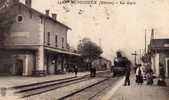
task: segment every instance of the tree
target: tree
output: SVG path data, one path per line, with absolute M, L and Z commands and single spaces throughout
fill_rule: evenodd
M 97 45 L 97 44 L 93 42 L 88 38 L 82 38 L 84 39 L 80 40 L 80 43 L 78 45 L 78 51 L 82 56 L 86 62 L 91 64 L 93 61 L 94 60 L 100 57 L 100 56 L 103 52 L 102 48 Z

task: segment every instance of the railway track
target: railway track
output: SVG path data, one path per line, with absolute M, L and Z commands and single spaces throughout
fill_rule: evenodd
M 114 83 L 120 79 L 122 78 L 120 77 L 113 78 L 107 77 L 106 79 L 97 83 L 82 89 L 74 92 L 75 93 L 70 94 L 59 99 L 60 100 L 101 100 L 101 98 L 108 90 L 108 89 L 114 85 Z
M 32 96 L 41 94 L 47 92 L 54 90 L 59 89 L 63 87 L 64 87 L 75 84 L 81 82 L 86 81 L 92 79 L 88 76 L 90 75 L 86 75 L 82 77 L 74 77 L 65 79 L 55 80 L 50 81 L 46 81 L 39 83 L 26 85 L 13 87 L 14 91 L 15 91 L 14 94 L 22 98 L 24 98 Z M 99 75 L 100 75 L 104 73 L 108 73 L 106 72 L 100 72 L 96 74 Z

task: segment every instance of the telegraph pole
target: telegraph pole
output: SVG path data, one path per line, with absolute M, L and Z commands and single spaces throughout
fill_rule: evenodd
M 145 28 L 145 53 L 146 55 L 147 45 L 146 47 L 147 43 L 147 33 L 146 35 L 147 31 Z
M 134 56 L 134 61 L 136 67 L 137 64 L 137 60 L 136 62 L 137 57 L 136 59 L 137 55 L 138 55 L 136 51 L 135 52 L 131 54 Z
M 139 62 L 141 63 L 142 57 L 142 50 L 141 48 L 139 52 L 140 57 L 139 60 L 140 58 Z

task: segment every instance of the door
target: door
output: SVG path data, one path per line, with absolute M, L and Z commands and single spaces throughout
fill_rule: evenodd
M 164 76 L 169 77 L 169 59 L 165 60 L 167 61 L 166 68 L 166 73 L 165 71 L 166 75 Z
M 57 61 L 57 57 L 55 55 L 55 64 L 54 62 L 55 66 L 55 74 L 56 74 L 58 69 L 57 66 L 58 62 Z
M 23 73 L 23 61 L 21 60 L 17 60 L 16 63 L 16 75 L 22 75 Z
M 64 65 L 64 58 L 62 56 L 61 61 L 61 66 L 62 72 L 65 72 Z

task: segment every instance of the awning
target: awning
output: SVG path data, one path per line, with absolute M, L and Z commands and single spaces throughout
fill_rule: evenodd
M 47 47 L 45 47 L 45 50 L 53 51 L 53 52 L 65 54 L 70 55 L 80 56 L 80 54 L 67 51 L 65 51 L 58 49 Z

